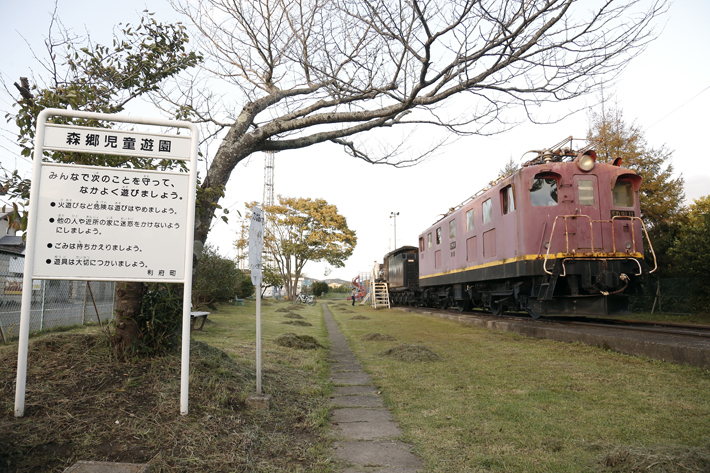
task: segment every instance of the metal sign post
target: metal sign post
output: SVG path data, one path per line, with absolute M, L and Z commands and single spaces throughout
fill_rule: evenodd
M 257 396 L 262 394 L 261 375 L 261 294 L 262 272 L 262 256 L 264 233 L 264 218 L 262 209 L 257 206 L 252 209 L 252 214 L 249 232 L 249 265 L 251 273 L 251 280 L 255 287 L 256 293 L 256 389 Z
M 186 415 L 188 410 L 190 317 L 198 139 L 198 129 L 190 122 L 45 108 L 38 116 L 27 232 L 23 287 L 31 288 L 33 279 L 59 279 L 184 283 L 181 376 L 181 414 Z M 45 150 L 50 150 L 189 161 L 189 173 L 180 173 L 41 162 Z M 15 417 L 24 415 L 29 327 L 32 290 L 22 292 L 15 406 Z M 149 133 L 47 123 L 47 118 L 55 116 L 190 129 L 190 136 L 174 134 Z

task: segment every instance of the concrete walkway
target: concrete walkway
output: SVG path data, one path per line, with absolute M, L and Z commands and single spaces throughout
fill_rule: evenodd
M 410 450 L 409 446 L 394 439 L 402 433 L 392 418 L 390 413 L 383 405 L 382 399 L 378 394 L 369 377 L 363 370 L 359 362 L 350 349 L 347 341 L 339 329 L 327 307 L 323 304 L 325 320 L 332 348 L 330 356 L 332 364 L 331 380 L 336 387 L 333 403 L 335 407 L 331 414 L 334 435 L 338 438 L 335 447 L 335 457 L 346 465 L 343 473 L 370 472 L 395 473 L 413 473 L 421 469 L 422 463 Z

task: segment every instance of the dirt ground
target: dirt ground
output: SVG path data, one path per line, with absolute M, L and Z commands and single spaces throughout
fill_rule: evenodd
M 286 367 L 268 370 L 263 375 L 278 401 L 270 411 L 252 411 L 243 403 L 255 383 L 254 367 L 202 342 L 191 342 L 190 414 L 184 417 L 179 415 L 180 353 L 159 358 L 123 363 L 112 361 L 106 338 L 99 334 L 60 333 L 46 335 L 30 341 L 25 416 L 14 418 L 14 399 L 17 345 L 0 347 L 0 397 L 2 404 L 0 420 L 0 472 L 60 472 L 80 460 L 150 463 L 154 472 L 191 471 L 327 471 L 326 440 L 317 413 L 325 408 L 321 397 L 304 395 L 310 382 L 308 374 Z

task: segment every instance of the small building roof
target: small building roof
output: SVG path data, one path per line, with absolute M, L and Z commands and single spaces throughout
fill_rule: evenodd
M 8 236 L 10 235 L 0 238 L 0 251 L 13 254 L 20 255 L 24 255 L 25 248 L 25 244 L 21 236 Z

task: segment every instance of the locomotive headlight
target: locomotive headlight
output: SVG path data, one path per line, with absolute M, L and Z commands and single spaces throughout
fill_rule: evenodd
M 583 155 L 579 156 L 575 159 L 575 163 L 580 170 L 587 172 L 591 171 L 595 165 L 595 156 L 588 154 Z

